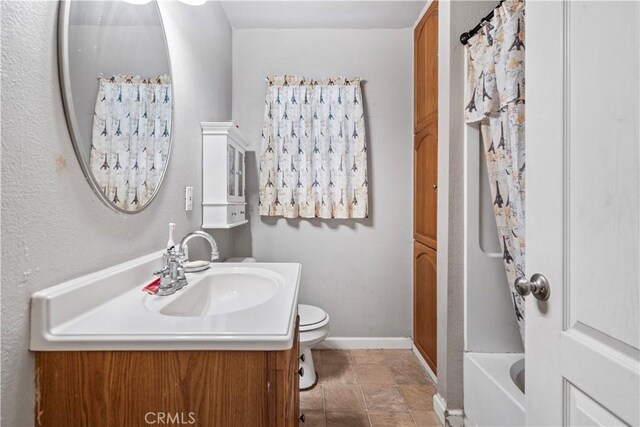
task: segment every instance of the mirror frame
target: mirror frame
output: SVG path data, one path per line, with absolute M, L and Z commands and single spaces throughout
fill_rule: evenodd
M 60 87 L 67 126 L 75 154 L 85 178 L 93 191 L 103 203 L 116 212 L 133 215 L 144 211 L 153 202 L 162 186 L 170 162 L 175 130 L 175 95 L 172 63 L 162 14 L 157 0 L 153 0 L 160 19 L 160 24 L 164 37 L 164 43 L 171 80 L 172 90 L 171 118 L 172 126 L 166 164 L 155 190 L 145 205 L 138 210 L 130 211 L 119 208 L 112 203 L 99 188 L 88 163 L 84 161 L 78 138 L 78 128 L 75 111 L 72 100 L 69 60 L 69 52 L 68 33 L 72 0 L 60 0 L 58 8 L 57 55 Z

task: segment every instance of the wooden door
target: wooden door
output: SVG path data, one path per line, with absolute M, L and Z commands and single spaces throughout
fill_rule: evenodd
M 527 2 L 527 122 L 526 126 L 527 152 L 527 280 L 536 272 L 545 275 L 550 285 L 549 300 L 542 302 L 528 295 L 526 301 L 525 357 L 526 361 L 526 424 L 530 426 L 570 425 L 589 426 L 640 426 L 640 288 L 639 284 L 640 212 L 640 83 L 640 6 L 639 2 L 565 1 L 563 2 Z
M 436 250 L 437 232 L 437 159 L 438 155 L 437 120 L 431 122 L 418 134 L 414 136 L 414 239 Z
M 436 294 L 437 281 L 436 270 L 437 226 L 438 126 L 438 3 L 434 0 L 414 30 L 414 134 L 414 306 L 414 344 L 435 374 L 436 372 L 437 334 L 437 317 Z
M 433 371 L 436 372 L 437 366 L 436 349 L 437 351 L 437 325 L 435 313 L 437 309 L 436 298 L 437 298 L 436 251 L 429 247 L 418 242 L 414 242 L 414 343 Z
M 415 80 L 414 93 L 414 133 L 419 133 L 426 127 L 429 122 L 437 121 L 438 91 L 438 2 L 434 1 L 421 20 L 414 31 L 414 76 Z

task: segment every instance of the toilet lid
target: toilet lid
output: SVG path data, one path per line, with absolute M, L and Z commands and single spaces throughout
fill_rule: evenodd
M 318 324 L 322 323 L 328 316 L 325 311 L 317 307 L 303 304 L 298 304 L 298 313 L 300 317 L 300 330 L 307 330 L 314 329 L 314 325 L 319 326 Z

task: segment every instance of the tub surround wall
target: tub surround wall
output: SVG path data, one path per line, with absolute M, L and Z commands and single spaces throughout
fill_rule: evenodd
M 193 8 L 175 1 L 161 4 L 171 57 L 176 106 L 172 156 L 162 189 L 147 210 L 135 215 L 118 214 L 108 208 L 96 197 L 83 176 L 73 150 L 63 111 L 57 68 L 57 2 L 1 2 L 2 50 L 2 352 L 2 425 L 18 426 L 33 425 L 34 397 L 34 357 L 29 351 L 29 299 L 32 292 L 160 249 L 167 240 L 167 221 L 178 223 L 176 236 L 200 227 L 201 172 L 200 121 L 228 120 L 231 116 L 231 30 L 224 12 L 217 2 Z M 225 259 L 234 252 L 231 231 L 212 230 Z M 194 186 L 194 211 L 184 212 L 184 188 L 187 184 Z
M 336 29 L 233 30 L 233 116 L 256 151 L 247 157 L 247 194 L 250 224 L 235 230 L 235 254 L 254 257 L 260 261 L 299 262 L 303 263 L 300 302 L 320 306 L 330 314 L 332 324 L 329 337 L 409 337 L 411 333 L 412 309 L 412 123 L 413 87 L 412 76 L 413 36 L 411 28 L 401 29 L 342 30 Z M 257 208 L 257 176 L 266 84 L 265 76 L 291 74 L 313 78 L 358 76 L 362 78 L 369 152 L 370 218 L 362 220 L 289 220 L 282 218 L 260 218 Z
M 467 125 L 465 135 L 465 215 L 465 253 L 466 263 L 464 295 L 465 352 L 496 353 L 522 353 L 524 349 L 514 312 L 509 289 L 506 285 L 506 277 L 493 209 L 486 164 L 478 127 Z

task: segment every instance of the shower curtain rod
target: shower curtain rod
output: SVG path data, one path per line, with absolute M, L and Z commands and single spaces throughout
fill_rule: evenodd
M 495 10 L 501 6 L 504 1 L 505 0 L 501 0 L 497 6 L 486 16 L 481 20 L 479 24 L 469 31 L 461 34 L 460 37 L 460 41 L 463 45 L 467 44 L 469 39 L 474 35 L 482 28 L 483 24 L 493 18 Z

